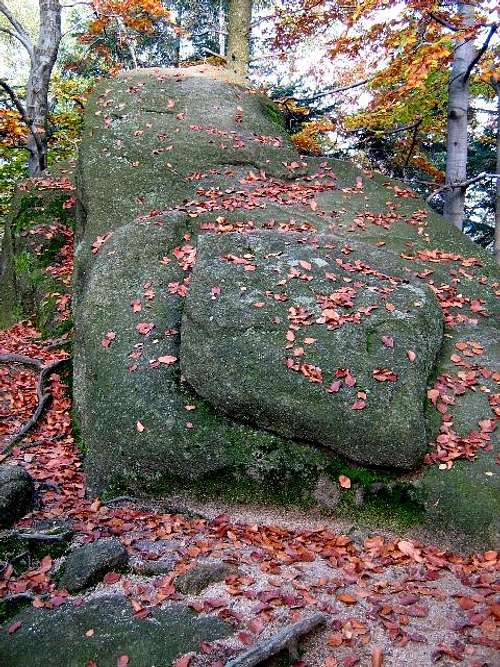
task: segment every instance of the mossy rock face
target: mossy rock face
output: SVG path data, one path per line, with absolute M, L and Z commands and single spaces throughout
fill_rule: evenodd
M 87 107 L 78 171 L 78 222 L 75 264 L 75 345 L 74 392 L 90 493 L 119 494 L 130 491 L 164 494 L 182 489 L 260 500 L 273 496 L 308 504 L 319 476 L 341 465 L 345 454 L 372 464 L 375 460 L 357 456 L 366 443 L 384 431 L 387 448 L 384 466 L 414 466 L 439 430 L 441 416 L 426 399 L 426 381 L 431 385 L 441 373 L 456 374 L 460 369 L 449 361 L 455 342 L 480 337 L 486 353 L 479 361 L 492 370 L 498 362 L 495 283 L 498 275 L 492 258 L 425 205 L 405 187 L 378 174 L 367 174 L 345 161 L 302 158 L 294 150 L 270 101 L 241 85 L 198 73 L 172 71 L 133 72 L 101 84 Z M 212 369 L 210 345 L 197 349 L 200 332 L 183 330 L 182 321 L 189 289 L 200 284 L 190 275 L 201 236 L 238 232 L 242 257 L 247 234 L 260 230 L 282 232 L 283 252 L 290 234 L 299 233 L 307 244 L 312 236 L 333 235 L 332 260 L 342 286 L 361 284 L 367 288 L 360 302 L 371 304 L 369 287 L 382 287 L 383 280 L 365 272 L 371 268 L 404 280 L 393 294 L 378 294 L 381 303 L 416 290 L 412 327 L 383 307 L 366 320 L 379 323 L 373 330 L 353 325 L 316 337 L 326 360 L 325 372 L 357 362 L 362 391 L 373 391 L 373 367 L 388 368 L 398 373 L 398 382 L 381 383 L 390 419 L 399 411 L 398 429 L 405 429 L 414 457 L 401 461 L 382 408 L 361 428 L 343 420 L 339 428 L 349 446 L 336 442 L 336 452 L 303 443 L 316 437 L 304 427 L 305 415 L 292 414 L 297 385 L 278 386 L 286 369 L 278 365 L 277 350 L 282 349 L 288 303 L 256 293 L 279 274 L 264 275 L 262 285 L 253 285 L 251 272 L 244 276 L 247 300 L 266 304 L 250 310 L 237 332 L 241 340 L 227 366 L 245 371 L 241 342 L 258 330 L 270 348 L 277 377 L 255 377 L 254 385 L 274 382 L 283 396 L 283 419 L 271 418 L 264 390 L 253 414 L 224 389 L 217 398 L 208 391 L 215 378 L 194 377 Z M 469 391 L 450 408 L 458 429 L 466 433 L 479 420 L 492 417 L 487 395 L 495 392 L 494 376 L 488 377 L 481 391 Z M 433 465 L 419 468 L 393 488 L 417 487 L 418 507 L 426 506 L 429 525 L 435 525 L 431 499 L 442 496 L 446 472 Z M 205 319 L 223 302 L 224 293 L 206 271 L 202 284 L 211 291 L 199 305 Z M 439 318 L 428 289 L 437 292 L 445 311 L 444 342 L 433 366 L 432 359 L 439 344 Z M 183 348 L 196 360 L 185 373 L 206 397 L 200 397 L 182 375 Z M 238 305 L 236 286 L 227 279 L 227 291 L 235 295 L 225 321 L 226 330 Z M 461 496 L 447 504 L 468 505 L 473 488 L 465 483 Z M 394 337 L 397 353 L 381 345 L 381 335 Z M 413 363 L 399 353 L 406 345 L 417 354 Z M 323 394 L 321 400 L 342 401 L 342 394 Z M 339 286 L 330 279 L 323 287 L 328 295 Z M 205 241 L 214 250 L 213 263 L 219 257 L 218 242 Z M 307 283 L 297 286 L 297 297 L 305 298 Z M 259 318 L 271 316 L 271 327 L 264 328 Z M 191 306 L 184 322 L 197 320 Z M 491 543 L 491 520 L 483 543 Z M 394 300 L 397 311 L 410 302 Z M 477 451 L 478 466 L 488 452 Z M 267 258 L 269 271 L 280 261 Z M 307 392 L 317 391 L 302 378 Z M 237 377 L 241 386 L 253 378 Z M 314 245 L 305 261 L 312 264 Z M 474 531 L 463 521 L 459 529 Z M 209 322 L 214 331 L 223 322 Z M 279 328 L 272 318 L 283 318 Z M 301 428 L 290 428 L 301 418 Z M 410 409 L 409 395 L 417 398 Z
M 115 485 L 121 490 L 140 488 L 168 492 L 175 480 L 200 480 L 213 472 L 237 465 L 241 448 L 258 450 L 261 444 L 278 448 L 278 439 L 218 416 L 211 407 L 180 382 L 179 362 L 163 363 L 156 360 L 179 358 L 180 327 L 183 299 L 169 292 L 169 283 L 182 281 L 183 273 L 176 263 L 162 264 L 161 259 L 185 228 L 181 217 L 171 217 L 165 225 L 130 225 L 118 230 L 106 244 L 106 250 L 96 256 L 88 283 L 79 300 L 75 342 L 74 391 L 83 441 L 85 445 L 89 488 L 98 493 Z M 141 323 L 155 326 L 147 336 L 138 333 L 137 328 Z M 144 299 L 145 284 L 149 284 L 156 295 L 152 300 Z M 110 330 L 117 335 L 106 348 L 102 342 Z M 143 305 L 141 311 L 135 313 L 130 303 L 139 299 Z
M 31 608 L 23 611 L 14 619 L 22 624 L 14 634 L 0 633 L 0 664 L 5 667 L 81 667 L 94 660 L 100 667 L 115 667 L 120 656 L 128 655 L 130 664 L 142 667 L 169 667 L 177 657 L 191 651 L 197 651 L 201 641 L 211 641 L 228 636 L 231 632 L 230 627 L 217 618 L 198 616 L 188 608 L 179 604 L 174 604 L 161 609 L 154 608 L 146 619 L 134 619 L 134 611 L 128 600 L 120 596 L 107 596 L 88 601 L 78 607 L 70 603 L 53 610 Z M 94 631 L 91 636 L 85 635 L 90 630 Z
M 386 261 L 386 254 L 364 244 L 352 244 L 345 262 L 345 243 L 334 236 L 306 237 L 302 235 L 265 231 L 248 234 L 207 235 L 200 240 L 182 325 L 181 365 L 184 376 L 197 392 L 224 413 L 274 431 L 283 436 L 321 444 L 360 463 L 384 467 L 410 469 L 422 461 L 427 445 L 423 407 L 426 385 L 442 340 L 442 314 L 433 294 L 420 286 L 404 283 L 397 273 L 398 263 Z M 361 268 L 353 282 L 348 267 L 358 264 Z M 384 337 L 390 337 L 389 348 L 384 342 Z
M 424 508 L 426 525 L 436 532 L 450 535 L 458 546 L 467 550 L 480 549 L 486 546 L 494 547 L 498 545 L 498 537 L 500 525 L 500 491 L 498 481 L 497 465 L 494 454 L 489 453 L 481 456 L 473 461 L 457 461 L 450 470 L 441 470 L 436 466 L 429 467 L 421 478 L 417 480 L 413 496 Z
M 290 176 L 282 161 L 294 160 L 296 155 L 289 138 L 270 116 L 269 108 L 275 110 L 269 99 L 240 85 L 216 80 L 210 76 L 191 76 L 180 69 L 166 73 L 134 73 L 103 82 L 96 90 L 86 110 L 79 162 L 79 194 L 86 218 L 84 229 L 80 229 L 87 239 L 108 233 L 151 209 L 164 209 L 195 198 L 201 175 L 225 178 L 223 172 L 240 167 L 265 170 L 267 174 L 279 177 Z
M 282 162 L 297 157 L 287 137 L 280 137 L 275 122 L 269 118 L 270 100 L 241 86 L 203 77 L 190 77 L 178 72 L 173 75 L 132 74 L 99 87 L 87 111 L 78 168 L 79 216 L 75 262 L 75 347 L 74 392 L 85 451 L 89 489 L 98 493 L 110 488 L 163 489 L 179 480 L 200 480 L 216 471 L 240 468 L 241 458 L 245 458 L 245 466 L 256 478 L 261 448 L 280 449 L 281 440 L 220 417 L 180 381 L 179 364 L 154 363 L 159 357 L 179 357 L 180 325 L 184 299 L 170 287 L 187 277 L 174 250 L 193 241 L 199 227 L 190 214 L 180 210 L 138 220 L 139 215 L 194 199 L 199 184 L 196 172 L 200 167 L 215 187 L 222 187 L 234 177 L 224 174 L 246 173 L 247 169 L 263 170 L 277 177 L 290 177 Z M 142 336 L 136 328 L 140 323 L 155 324 L 150 334 Z M 107 238 L 98 252 L 92 246 L 98 236 Z M 117 334 L 108 348 L 102 342 L 110 331 Z M 143 309 L 135 313 L 130 303 L 140 299 Z M 156 296 L 145 299 L 145 283 Z
M 25 181 L 15 194 L 5 225 L 0 263 L 0 327 L 4 329 L 20 319 L 30 317 L 44 336 L 59 335 L 65 332 L 71 324 L 62 319 L 58 306 L 59 299 L 69 293 L 71 282 L 71 275 L 57 271 L 64 260 L 60 253 L 71 243 L 74 225 L 74 207 L 70 201 L 72 193 L 67 187 L 60 187 L 60 183 L 70 188 L 71 183 L 47 177 L 42 183 L 36 180 Z

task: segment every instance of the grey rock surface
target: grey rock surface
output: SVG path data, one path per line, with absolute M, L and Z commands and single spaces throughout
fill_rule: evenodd
M 62 569 L 59 579 L 59 584 L 62 588 L 66 588 L 69 592 L 74 593 L 89 587 L 100 581 L 107 572 L 123 569 L 128 564 L 128 555 L 126 550 L 116 538 L 105 538 L 77 548 L 68 555 Z
M 33 503 L 34 484 L 32 479 L 22 466 L 4 464 L 0 466 L 0 528 L 10 527 L 14 522 L 22 517 L 31 510 Z

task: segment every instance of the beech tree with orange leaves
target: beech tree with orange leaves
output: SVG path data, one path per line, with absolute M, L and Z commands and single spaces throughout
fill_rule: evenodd
M 117 58 L 112 47 L 117 45 L 120 50 L 125 49 L 132 67 L 139 67 L 137 51 L 138 40 L 145 35 L 153 35 L 157 24 L 161 21 L 172 22 L 172 14 L 161 0 L 92 0 L 91 5 L 92 15 L 87 31 L 80 39 L 82 43 L 90 45 L 112 65 L 118 69 L 123 66 L 124 58 Z
M 498 27 L 493 11 L 488 11 L 487 3 L 465 2 L 445 3 L 433 0 L 406 0 L 402 2 L 388 2 L 384 0 L 366 0 L 352 5 L 322 0 L 286 0 L 278 11 L 274 47 L 284 60 L 290 57 L 290 51 L 307 40 L 316 40 L 323 48 L 317 51 L 331 64 L 338 64 L 346 79 L 346 86 L 326 87 L 305 102 L 320 98 L 330 99 L 346 90 L 369 93 L 371 99 L 365 109 L 348 115 L 344 121 L 345 129 L 370 131 L 375 138 L 388 134 L 406 137 L 400 142 L 401 160 L 404 166 L 419 166 L 433 179 L 426 184 L 440 188 L 436 193 L 444 196 L 444 216 L 456 226 L 462 229 L 465 193 L 470 179 L 480 175 L 467 175 L 467 134 L 469 126 L 469 90 L 472 85 L 476 92 L 491 97 L 493 92 L 489 82 L 499 79 L 494 67 L 494 43 Z M 420 140 L 428 140 L 430 136 L 447 138 L 446 172 L 442 175 L 419 147 Z M 350 80 L 349 71 L 360 66 L 364 74 L 356 81 Z M 480 174 L 481 178 L 498 178 L 498 174 Z

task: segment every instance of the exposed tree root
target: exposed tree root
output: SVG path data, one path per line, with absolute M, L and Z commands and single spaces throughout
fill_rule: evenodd
M 37 407 L 31 418 L 26 422 L 18 432 L 14 434 L 0 452 L 0 454 L 5 454 L 9 452 L 15 444 L 21 440 L 36 424 L 40 418 L 52 397 L 49 391 L 44 393 L 44 386 L 46 381 L 57 368 L 70 359 L 69 357 L 55 361 L 45 367 L 42 361 L 22 355 L 14 354 L 0 354 L 0 363 L 17 363 L 34 367 L 40 371 L 36 388 L 38 401 Z
M 8 353 L 6 354 L 0 354 L 0 363 L 18 363 L 29 366 L 33 366 L 38 369 L 43 369 L 43 362 L 37 359 L 18 354 L 12 354 Z
M 283 650 L 287 649 L 292 659 L 298 659 L 297 646 L 297 641 L 301 636 L 305 635 L 326 622 L 326 617 L 320 613 L 316 613 L 311 616 L 301 620 L 287 627 L 269 639 L 260 641 L 255 645 L 240 655 L 231 660 L 226 663 L 226 667 L 252 667 L 259 664 Z

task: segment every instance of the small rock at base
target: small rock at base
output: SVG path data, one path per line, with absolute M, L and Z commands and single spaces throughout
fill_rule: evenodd
M 335 510 L 340 502 L 341 496 L 339 485 L 334 483 L 327 475 L 320 475 L 317 481 L 313 494 L 313 496 L 319 506 L 325 509 L 331 510 Z
M 33 505 L 34 484 L 32 479 L 22 466 L 16 465 L 0 465 L 0 528 L 10 527 L 13 523 L 22 517 L 30 511 Z
M 202 562 L 197 564 L 191 569 L 185 573 L 177 577 L 174 584 L 177 591 L 185 595 L 192 594 L 198 594 L 211 584 L 223 581 L 226 577 L 238 574 L 238 569 L 234 566 L 219 561 L 215 562 Z
M 128 555 L 126 550 L 116 538 L 105 538 L 78 548 L 69 554 L 63 566 L 61 575 L 59 579 L 59 585 L 72 593 L 82 590 L 100 581 L 107 572 L 124 568 L 128 562 Z
M 179 559 L 174 555 L 172 554 L 156 560 L 143 560 L 135 557 L 130 563 L 130 569 L 137 574 L 148 576 L 156 576 L 169 574 L 173 570 Z

